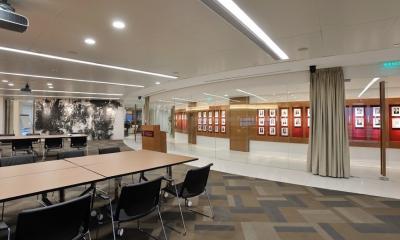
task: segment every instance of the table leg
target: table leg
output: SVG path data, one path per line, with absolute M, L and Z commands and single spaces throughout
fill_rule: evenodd
M 59 192 L 59 202 L 64 202 L 65 200 L 65 190 L 64 189 L 60 189 Z

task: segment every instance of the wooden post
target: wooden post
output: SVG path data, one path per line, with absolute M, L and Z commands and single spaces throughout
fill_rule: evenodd
M 386 82 L 382 81 L 379 83 L 380 91 L 380 116 L 381 120 L 380 139 L 380 151 L 381 171 L 381 180 L 388 180 L 388 178 L 386 175 L 386 156 L 387 136 L 387 117 L 386 110 L 385 87 L 385 83 Z

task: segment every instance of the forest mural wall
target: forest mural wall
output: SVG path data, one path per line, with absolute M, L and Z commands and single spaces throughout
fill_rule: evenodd
M 62 130 L 65 133 L 81 133 L 88 134 L 89 138 L 94 139 L 110 139 L 113 134 L 116 111 L 121 104 L 117 101 L 97 100 L 86 100 L 64 99 L 37 99 L 35 102 L 35 132 L 49 132 Z

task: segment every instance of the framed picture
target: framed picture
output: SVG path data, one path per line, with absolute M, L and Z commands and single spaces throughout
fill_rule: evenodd
M 263 118 L 265 117 L 265 110 L 263 109 L 259 109 L 258 112 L 258 117 Z
M 311 116 L 311 112 L 310 108 L 307 108 L 307 117 L 310 117 Z
M 271 136 L 275 136 L 276 134 L 276 128 L 274 127 L 270 127 L 269 130 L 269 135 Z
M 218 133 L 219 131 L 219 126 L 215 126 L 215 132 Z
M 216 119 L 217 118 L 219 117 L 219 111 L 215 111 L 214 115 Z
M 281 120 L 281 126 L 287 127 L 288 125 L 288 118 L 282 117 Z
M 276 126 L 276 119 L 274 118 L 270 118 L 269 121 L 269 125 L 272 126 Z
M 211 132 L 213 131 L 213 126 L 208 126 L 208 131 Z
M 294 117 L 301 117 L 301 108 L 294 108 L 293 112 L 294 110 Z
M 400 116 L 400 106 L 392 106 L 391 109 L 391 115 L 394 116 Z
M 215 120 L 214 120 L 216 125 L 220 124 L 219 123 L 219 118 L 215 118 Z
M 392 118 L 392 128 L 395 129 L 399 129 L 400 127 L 400 118 Z
M 266 128 L 263 127 L 258 127 L 258 135 L 264 135 L 265 133 L 264 129 Z
M 294 118 L 294 126 L 297 127 L 301 127 L 301 118 Z
M 265 124 L 265 119 L 263 118 L 259 118 L 258 121 L 258 125 L 260 126 L 264 126 Z
M 203 118 L 206 118 L 207 117 L 207 113 L 205 112 L 203 112 Z
M 202 119 L 203 125 L 207 124 L 207 118 L 204 118 Z
M 213 116 L 213 112 L 211 111 L 208 112 L 208 117 L 212 117 Z
M 288 117 L 288 109 L 281 109 L 281 117 Z
M 307 118 L 307 127 L 310 127 L 311 119 L 309 118 Z
M 222 110 L 221 113 L 221 117 L 224 118 L 225 118 L 225 114 L 226 116 L 225 111 L 226 110 Z
M 202 118 L 198 118 L 198 124 L 202 124 Z
M 225 126 L 225 118 L 222 118 L 221 121 L 221 125 Z
M 208 120 L 208 124 L 211 125 L 212 123 L 212 118 L 209 118 Z
M 201 112 L 198 112 L 198 118 L 201 118 L 202 117 Z
M 372 107 L 373 111 L 373 116 L 376 117 L 380 117 L 380 107 Z
M 205 125 L 203 125 L 203 131 L 206 132 L 207 130 L 207 126 Z
M 198 131 L 202 131 L 202 125 L 198 125 Z
M 226 133 L 225 126 L 221 126 L 221 133 L 225 133 L 225 131 Z
M 288 128 L 284 127 L 282 128 L 281 129 L 281 136 L 288 136 Z
M 373 128 L 380 128 L 381 127 L 380 118 L 373 118 Z
M 363 117 L 364 115 L 364 107 L 354 107 L 354 112 L 356 117 Z
M 269 112 L 269 117 L 276 117 L 276 109 L 270 109 Z
M 364 118 L 362 117 L 357 117 L 359 118 L 355 118 L 355 128 L 364 128 Z

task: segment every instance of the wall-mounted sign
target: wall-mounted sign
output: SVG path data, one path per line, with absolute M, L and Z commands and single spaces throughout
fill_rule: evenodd
M 154 137 L 154 131 L 143 131 L 142 134 L 143 137 Z

